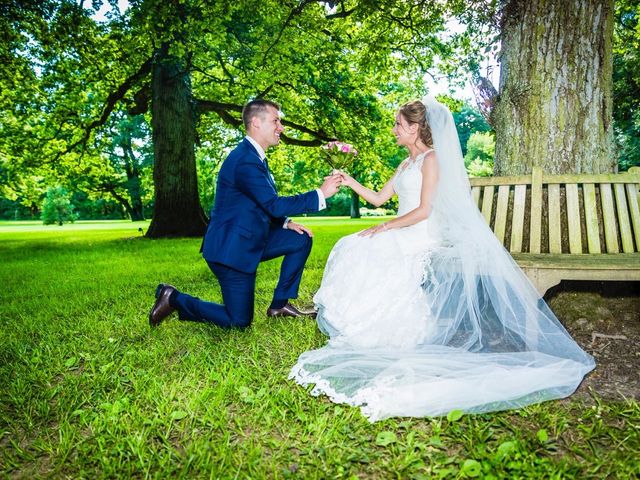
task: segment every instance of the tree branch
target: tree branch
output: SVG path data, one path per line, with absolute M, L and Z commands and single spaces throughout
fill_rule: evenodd
M 138 70 L 138 71 L 126 79 L 118 88 L 115 92 L 111 92 L 107 98 L 103 111 L 99 119 L 95 120 L 84 128 L 85 131 L 83 137 L 66 148 L 65 152 L 61 152 L 55 157 L 57 158 L 64 153 L 68 153 L 81 145 L 85 145 L 94 129 L 102 125 L 104 125 L 118 101 L 122 100 L 124 96 L 137 82 L 151 71 L 153 59 L 149 58 Z
M 200 99 L 193 99 L 196 103 L 198 112 L 202 113 L 207 112 L 216 112 L 224 122 L 238 129 L 242 124 L 242 120 L 233 116 L 229 113 L 230 111 L 237 112 L 242 112 L 242 106 L 234 104 L 224 103 Z
M 274 41 L 269 46 L 266 50 L 263 56 L 262 63 L 263 66 L 266 65 L 267 57 L 270 52 L 280 40 L 285 30 L 288 26 L 292 19 L 297 15 L 301 14 L 303 10 L 309 3 L 315 3 L 319 0 L 302 0 L 299 5 L 290 12 L 287 18 L 283 24 Z
M 289 137 L 282 133 L 280 137 L 284 143 L 291 145 L 301 146 L 308 147 L 313 147 L 322 145 L 326 141 L 330 139 L 324 140 L 317 138 L 310 140 L 305 140 Z
M 234 104 L 218 102 L 200 99 L 195 99 L 199 113 L 214 112 L 219 115 L 224 122 L 238 129 L 242 124 L 242 120 L 233 116 L 230 112 L 242 112 L 243 106 Z M 327 141 L 335 139 L 323 130 L 314 130 L 300 124 L 287 120 L 282 120 L 282 124 L 303 133 L 316 138 L 310 140 L 306 140 L 290 137 L 281 133 L 281 138 L 284 143 L 302 146 L 317 146 Z
M 322 130 L 313 130 L 303 125 L 299 124 L 286 120 L 282 120 L 282 124 L 286 126 L 290 127 L 303 133 L 305 133 L 315 137 L 320 141 L 325 141 L 334 140 L 327 133 Z
M 117 192 L 114 186 L 107 184 L 103 184 L 99 186 L 102 187 L 102 191 L 109 193 L 119 202 L 124 206 L 128 214 L 131 215 L 132 209 L 131 205 L 127 198 Z
M 357 6 L 353 8 L 350 10 L 345 10 L 344 2 L 340 2 L 342 9 L 342 11 L 334 13 L 335 14 L 326 15 L 324 19 L 331 20 L 339 18 L 346 18 L 352 14 L 356 11 L 358 7 Z

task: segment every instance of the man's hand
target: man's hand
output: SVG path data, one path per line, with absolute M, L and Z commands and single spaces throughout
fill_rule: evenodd
M 325 198 L 329 198 L 335 194 L 338 190 L 341 185 L 342 180 L 342 176 L 339 174 L 333 174 L 333 175 L 325 177 L 325 181 L 323 183 L 320 188 Z
M 287 224 L 287 229 L 292 230 L 300 234 L 302 234 L 306 233 L 309 237 L 313 237 L 313 232 L 306 227 L 293 221 L 289 221 Z

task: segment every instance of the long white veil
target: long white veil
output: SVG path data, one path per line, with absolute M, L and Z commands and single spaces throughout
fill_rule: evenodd
M 304 385 L 313 384 L 312 394 L 326 394 L 334 401 L 359 406 L 371 421 L 393 416 L 438 416 L 455 409 L 476 413 L 515 408 L 529 404 L 570 395 L 596 363 L 575 343 L 490 229 L 472 199 L 456 128 L 450 110 L 432 97 L 423 99 L 439 165 L 439 179 L 430 221 L 437 225 L 442 240 L 437 247 L 426 249 L 423 284 L 431 320 L 437 325 L 429 339 L 411 348 L 359 348 L 331 339 L 325 347 L 303 353 L 289 376 Z

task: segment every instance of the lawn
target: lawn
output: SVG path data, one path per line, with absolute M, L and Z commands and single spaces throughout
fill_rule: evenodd
M 199 254 L 200 239 L 148 240 L 141 235 L 147 223 L 115 222 L 80 222 L 62 227 L 0 222 L 0 477 L 7 478 L 416 478 L 629 478 L 640 474 L 640 409 L 636 400 L 604 401 L 593 391 L 590 397 L 548 402 L 513 411 L 445 418 L 398 418 L 371 424 L 355 409 L 310 396 L 306 390 L 286 379 L 300 352 L 323 345 L 325 339 L 311 320 L 268 319 L 265 314 L 277 277 L 278 261 L 264 262 L 258 273 L 255 320 L 250 330 L 234 331 L 171 319 L 151 331 L 147 318 L 156 284 L 166 282 L 206 299 L 221 299 L 215 280 Z M 310 304 L 331 247 L 340 237 L 378 221 L 310 218 L 301 220 L 315 231 L 314 247 L 302 281 L 300 304 Z

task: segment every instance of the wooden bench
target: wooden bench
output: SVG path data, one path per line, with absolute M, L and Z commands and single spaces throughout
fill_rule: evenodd
M 497 236 L 542 295 L 551 287 L 563 280 L 640 280 L 640 215 L 639 204 L 640 168 L 634 167 L 628 172 L 616 174 L 600 174 L 546 175 L 536 166 L 531 175 L 471 178 L 472 195 L 487 222 Z

